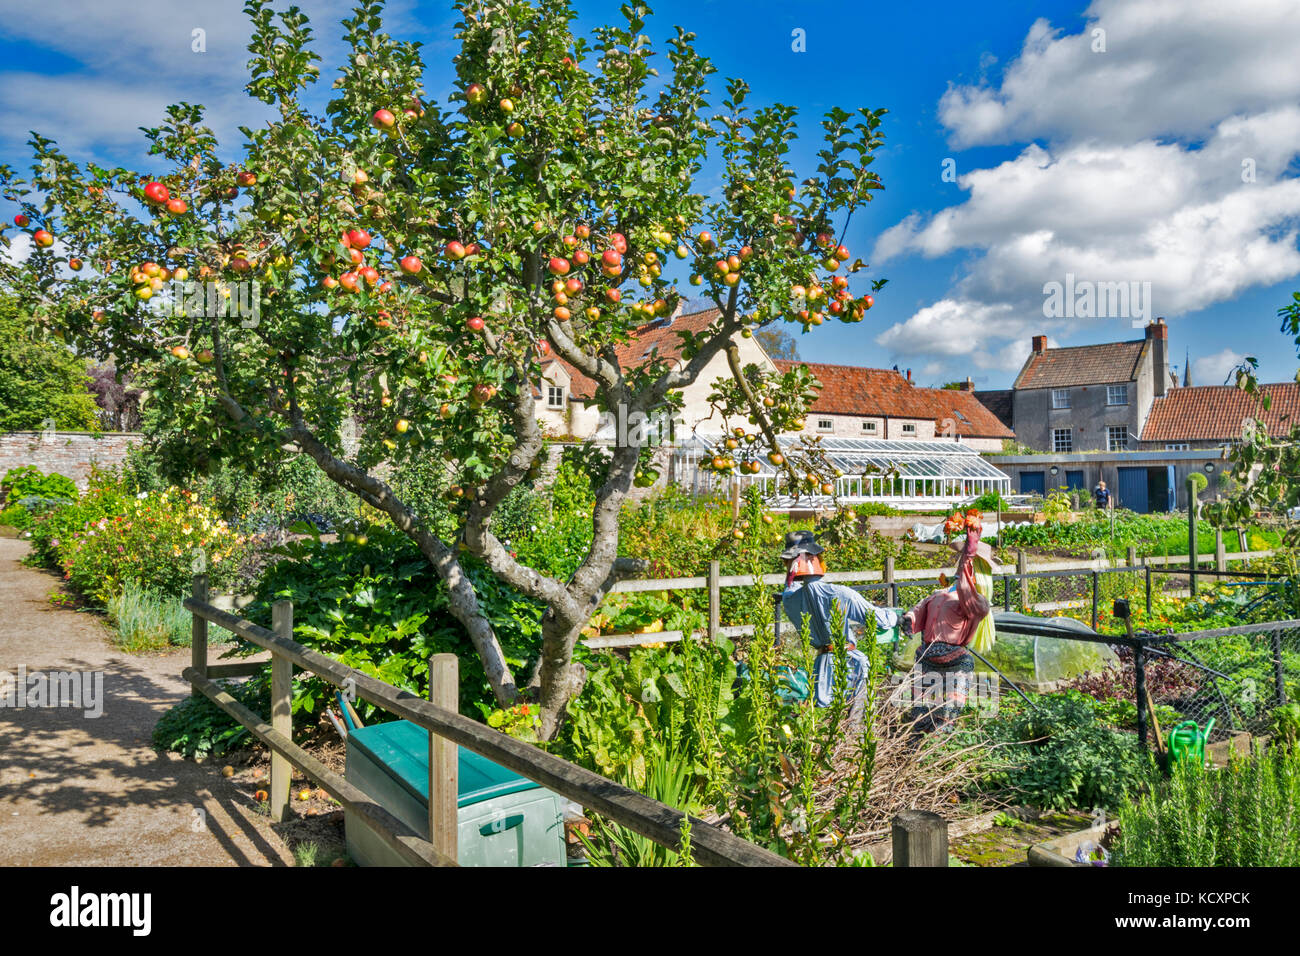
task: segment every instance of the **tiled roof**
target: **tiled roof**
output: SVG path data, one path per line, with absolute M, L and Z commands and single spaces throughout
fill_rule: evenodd
M 1131 341 L 1049 349 L 1031 353 L 1013 385 L 1014 389 L 1060 388 L 1109 383 L 1135 381 L 1148 339 Z
M 1262 384 L 1261 389 L 1272 398 L 1268 411 L 1260 411 L 1254 399 L 1234 386 L 1195 386 L 1173 389 L 1153 402 L 1140 438 L 1142 442 L 1224 441 L 1242 438 L 1243 420 L 1257 418 L 1265 423 L 1270 435 L 1285 434 L 1300 418 L 1300 385 L 1293 383 Z
M 950 420 L 959 434 L 970 437 L 1012 437 L 1013 433 L 976 399 L 973 393 L 956 390 L 920 388 L 913 385 L 897 371 L 861 367 L 776 360 L 775 365 L 783 372 L 796 365 L 804 365 L 823 384 L 811 411 L 818 413 L 932 420 L 941 432 L 945 427 L 945 420 Z
M 658 319 L 638 328 L 629 342 L 616 346 L 615 351 L 621 368 L 627 370 L 644 364 L 653 349 L 661 358 L 676 359 L 680 356 L 682 342 L 677 333 L 681 331 L 702 333 L 721 315 L 717 307 L 694 313 L 679 315 L 669 321 Z M 595 397 L 596 382 L 562 359 L 556 358 L 571 376 L 570 394 L 574 400 L 589 401 Z
M 1013 407 L 1014 391 L 1009 389 L 978 391 L 973 393 L 978 401 L 997 417 L 1001 422 L 1009 428 L 1013 426 Z

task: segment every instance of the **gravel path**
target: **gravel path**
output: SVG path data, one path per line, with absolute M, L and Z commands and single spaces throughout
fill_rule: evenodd
M 6 674 L 65 671 L 102 673 L 102 715 L 91 719 L 84 709 L 41 707 L 13 708 L 0 703 L 0 866 L 44 865 L 173 866 L 292 865 L 292 857 L 248 799 L 213 766 L 203 766 L 152 750 L 149 739 L 158 716 L 190 692 L 178 674 L 189 662 L 189 650 L 135 656 L 118 650 L 109 643 L 110 632 L 98 616 L 52 607 L 47 597 L 60 586 L 58 576 L 19 565 L 28 544 L 12 538 L 0 538 L 0 702 L 9 691 Z

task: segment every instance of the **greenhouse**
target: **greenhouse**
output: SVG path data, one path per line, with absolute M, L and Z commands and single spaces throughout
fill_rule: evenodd
M 818 444 L 829 462 L 843 473 L 835 482 L 835 500 L 848 504 L 881 501 L 896 508 L 922 510 L 976 497 L 991 491 L 1007 496 L 1010 492 L 1010 478 L 968 446 L 949 441 L 889 440 L 822 437 Z M 801 493 L 796 497 L 789 487 L 789 477 L 761 458 L 762 470 L 755 474 L 723 476 L 701 466 L 712 456 L 713 442 L 694 436 L 676 449 L 671 462 L 674 481 L 696 494 L 731 493 L 735 486 L 742 492 L 751 485 L 757 485 L 773 510 L 831 505 L 832 495 Z M 778 440 L 784 454 L 796 452 L 802 444 L 798 438 L 782 436 Z

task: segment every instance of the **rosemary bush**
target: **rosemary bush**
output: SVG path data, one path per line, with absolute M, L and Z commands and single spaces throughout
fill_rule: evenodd
M 1219 867 L 1300 866 L 1300 753 L 1294 748 L 1273 747 L 1266 751 L 1257 746 L 1249 757 L 1234 756 L 1225 769 L 1205 768 L 1190 759 L 1177 762 L 1171 777 L 1144 796 L 1121 807 L 1119 840 L 1113 860 L 1117 866 L 1208 866 Z

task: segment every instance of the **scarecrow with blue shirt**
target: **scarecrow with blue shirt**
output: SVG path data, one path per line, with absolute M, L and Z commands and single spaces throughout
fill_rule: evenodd
M 873 630 L 893 628 L 898 620 L 895 610 L 876 607 L 855 590 L 824 581 L 825 567 L 820 556 L 824 550 L 810 530 L 787 533 L 782 558 L 787 568 L 786 586 L 781 598 L 786 617 L 801 631 L 807 616 L 810 640 L 817 654 L 814 667 L 814 699 L 817 707 L 830 706 L 834 693 L 834 648 L 831 631 L 833 605 L 838 601 L 843 616 L 848 668 L 846 696 L 855 712 L 859 709 L 869 666 L 867 655 L 857 649 L 856 632 L 861 632 L 870 621 Z

